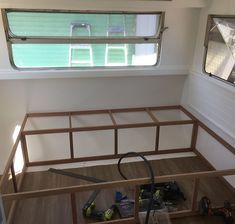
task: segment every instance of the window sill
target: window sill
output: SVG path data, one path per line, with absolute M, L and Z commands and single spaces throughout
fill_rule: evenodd
M 158 66 L 160 67 L 130 68 L 101 69 L 71 70 L 57 70 L 51 69 L 53 70 L 33 71 L 29 71 L 7 70 L 0 70 L 0 80 L 28 79 L 34 79 L 55 78 L 88 78 L 111 77 L 136 77 L 141 76 L 139 77 L 154 76 L 177 75 L 188 75 L 189 71 L 188 66 L 176 67 L 178 66 Z

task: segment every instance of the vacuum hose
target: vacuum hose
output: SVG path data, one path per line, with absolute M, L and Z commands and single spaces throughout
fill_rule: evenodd
M 118 170 L 121 176 L 126 180 L 127 180 L 127 178 L 123 173 L 120 166 L 121 165 L 121 161 L 126 157 L 132 156 L 136 156 L 141 157 L 144 161 L 148 169 L 150 174 L 151 188 L 151 198 L 150 196 L 148 207 L 146 216 L 145 220 L 145 224 L 148 224 L 150 212 L 153 204 L 154 186 L 155 185 L 154 180 L 154 173 L 152 167 L 150 163 L 142 154 L 135 152 L 129 152 L 121 156 L 119 160 L 117 166 L 118 164 Z

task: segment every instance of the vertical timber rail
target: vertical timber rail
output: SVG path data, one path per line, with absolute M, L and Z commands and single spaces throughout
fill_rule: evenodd
M 4 170 L 3 173 L 2 177 L 0 181 L 0 192 L 4 191 L 3 190 L 3 186 L 8 177 L 8 174 L 11 168 L 15 155 L 18 145 L 21 139 L 21 134 L 24 129 L 27 119 L 27 117 L 29 116 L 25 115 L 24 120 L 22 124 L 17 138 L 15 142 L 11 152 L 9 158 L 7 162 Z
M 140 186 L 136 185 L 135 188 L 135 196 L 134 211 L 134 217 L 135 223 L 139 223 L 139 200 L 140 190 Z
M 78 222 L 77 212 L 76 199 L 76 193 L 71 193 L 70 196 L 71 204 L 72 218 L 72 222 L 73 224 L 77 224 Z M 70 158 L 73 159 L 74 159 L 74 152 L 73 137 L 73 133 L 70 129 L 69 134 L 70 150 Z M 72 129 L 72 117 L 70 112 L 69 115 L 69 128 Z
M 116 126 L 117 126 L 116 120 L 115 119 L 113 115 L 111 109 L 109 112 L 110 119 L 111 117 L 112 122 L 115 127 L 114 132 L 114 154 L 115 156 L 118 155 L 118 130 Z
M 197 118 L 194 116 L 188 111 L 183 107 L 181 105 L 179 109 L 184 113 L 191 119 L 194 121 L 192 133 L 191 142 L 191 149 L 194 150 L 195 150 L 196 146 L 198 132 L 198 128 L 199 126 Z
M 160 127 L 158 119 L 157 119 L 149 108 L 146 108 L 146 111 L 149 115 L 153 121 L 155 124 L 156 122 L 156 134 L 155 147 L 155 151 L 158 152 L 159 146 L 160 129 Z
M 23 154 L 24 161 L 26 165 L 26 167 L 29 162 L 28 148 L 27 147 L 26 136 L 22 134 L 21 135 L 21 146 Z
M 194 178 L 193 192 L 192 195 L 191 210 L 192 211 L 196 211 L 197 209 L 197 202 L 198 192 L 199 188 L 200 180 L 199 178 Z
M 194 150 L 195 150 L 196 146 L 198 132 L 198 128 L 199 126 L 197 121 L 195 121 L 195 123 L 193 125 L 192 135 L 191 140 L 191 149 Z
M 72 218 L 73 224 L 77 224 L 78 222 L 77 212 L 76 199 L 76 193 L 72 193 L 70 194 L 71 204 L 72 214 Z
M 73 132 L 71 131 L 69 131 L 69 135 L 70 149 L 70 155 L 71 159 L 74 159 L 74 153 L 73 138 Z M 69 127 L 71 130 L 72 126 L 72 122 L 71 113 L 69 113 Z
M 14 163 L 12 163 L 11 168 L 12 181 L 13 185 L 14 191 L 16 194 L 18 191 L 17 183 L 16 178 L 14 166 Z

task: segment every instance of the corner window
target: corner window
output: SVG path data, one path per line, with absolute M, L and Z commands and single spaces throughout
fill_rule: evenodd
M 205 71 L 210 75 L 214 76 L 231 83 L 235 84 L 235 16 L 209 16 L 205 44 L 206 49 L 205 60 Z
M 154 66 L 158 61 L 160 49 L 161 34 L 161 30 L 163 26 L 163 13 L 94 13 L 52 11 L 40 11 L 14 10 L 7 9 L 3 10 L 5 29 L 9 47 L 11 61 L 14 66 L 20 69 L 42 68 L 63 68 L 104 67 L 139 66 Z

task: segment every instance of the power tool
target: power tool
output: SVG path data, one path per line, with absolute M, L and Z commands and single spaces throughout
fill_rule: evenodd
M 186 199 L 177 182 L 175 181 L 171 181 L 169 182 L 155 183 L 154 188 L 154 192 L 153 196 L 155 200 L 162 200 L 165 202 L 176 202 L 182 200 L 180 199 L 186 200 Z M 142 199 L 149 198 L 150 192 L 150 185 L 148 184 L 144 185 L 141 185 L 141 191 L 140 195 Z
M 83 215 L 86 217 L 91 217 L 92 215 L 92 213 L 95 208 L 95 200 L 97 196 L 100 192 L 100 190 L 97 190 L 93 192 L 91 196 L 90 196 L 88 200 L 83 207 Z
M 225 222 L 225 224 L 233 224 L 234 222 L 234 220 L 232 216 L 232 210 L 230 202 L 226 200 L 225 202 L 224 200 L 224 207 L 222 208 L 217 209 L 214 211 L 214 215 L 221 216 L 222 216 Z
M 85 210 L 85 206 L 83 209 L 83 213 L 86 218 L 91 218 L 96 219 L 100 221 L 110 221 L 113 217 L 116 211 L 116 207 L 117 206 L 113 205 L 109 208 L 107 210 L 101 211 L 95 210 L 95 206 L 93 206 L 94 204 L 93 202 L 89 208 L 88 206 Z
M 199 211 L 201 215 L 208 215 L 212 216 L 212 215 L 216 216 L 220 216 L 223 217 L 224 221 L 225 224 L 233 224 L 234 222 L 234 220 L 232 216 L 232 210 L 230 202 L 228 200 L 224 201 L 224 207 L 216 209 L 212 209 L 211 202 L 209 198 L 205 196 L 204 197 L 203 196 L 199 202 Z
M 116 211 L 116 207 L 117 206 L 113 205 L 111 207 L 104 211 L 99 211 L 95 210 L 95 200 L 98 195 L 100 192 L 100 190 L 97 190 L 93 192 L 83 207 L 82 211 L 85 218 L 92 218 L 97 219 L 101 221 L 108 221 L 112 219 Z M 49 171 L 55 173 L 80 179 L 96 183 L 107 182 L 104 180 L 102 180 L 94 177 L 86 176 L 79 174 L 74 173 L 56 169 L 50 168 Z

